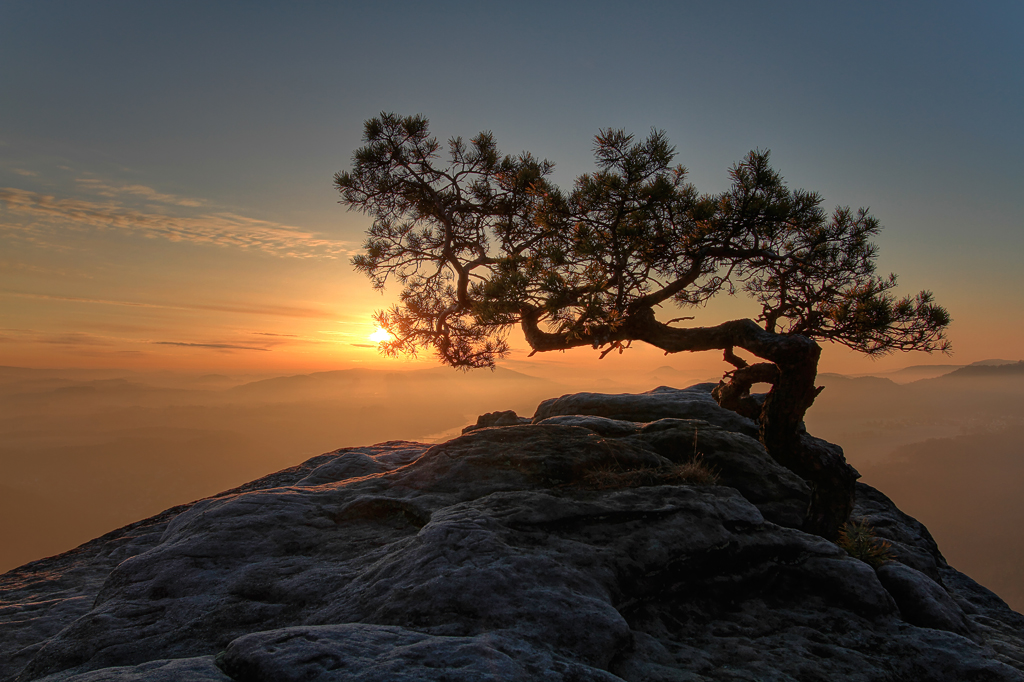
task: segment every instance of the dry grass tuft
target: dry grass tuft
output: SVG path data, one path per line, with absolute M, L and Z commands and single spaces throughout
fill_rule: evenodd
M 608 467 L 587 472 L 580 483 L 580 487 L 599 490 L 664 485 L 715 485 L 718 481 L 717 473 L 703 461 L 702 456 L 698 455 L 691 460 L 682 464 L 670 466 L 623 470 Z
M 890 543 L 876 537 L 874 530 L 864 518 L 858 521 L 852 520 L 848 522 L 841 528 L 837 544 L 853 557 L 859 559 L 876 568 L 895 559 Z

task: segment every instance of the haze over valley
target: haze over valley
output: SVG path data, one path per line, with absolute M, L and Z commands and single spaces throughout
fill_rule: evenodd
M 287 376 L 237 375 L 85 370 L 0 369 L 0 531 L 6 540 L 0 548 L 0 571 L 72 548 L 101 534 L 174 506 L 212 495 L 331 450 L 392 440 L 439 441 L 456 436 L 481 413 L 509 409 L 529 417 L 540 401 L 573 391 L 642 392 L 663 384 L 680 387 L 717 379 L 711 372 L 660 366 L 647 371 L 617 371 L 613 364 L 605 374 L 586 376 L 539 363 L 527 367 L 539 376 L 505 368 L 465 373 L 442 367 L 416 370 L 353 369 Z M 1021 568 L 1024 563 L 1024 502 L 1018 494 L 1024 480 L 1024 363 L 911 367 L 881 377 L 822 374 L 818 382 L 826 387 L 806 417 L 809 432 L 841 445 L 864 478 L 929 527 L 949 561 L 995 591 L 1017 609 L 1024 608 Z

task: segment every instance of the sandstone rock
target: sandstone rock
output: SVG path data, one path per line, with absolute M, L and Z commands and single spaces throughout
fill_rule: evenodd
M 924 525 L 899 510 L 891 500 L 879 491 L 865 484 L 857 482 L 856 487 L 856 502 L 852 517 L 865 520 L 873 529 L 877 537 L 890 543 L 897 560 L 901 563 L 916 569 L 941 584 L 941 568 L 948 566 L 936 543 Z
M 346 452 L 337 458 L 332 459 L 317 467 L 306 476 L 296 483 L 297 486 L 309 486 L 320 485 L 384 472 L 391 468 L 386 463 L 379 461 L 363 451 L 355 450 Z
M 756 439 L 757 429 L 753 422 L 718 406 L 709 393 L 714 384 L 703 384 L 683 390 L 661 387 L 645 394 L 635 395 L 573 394 L 542 402 L 534 418 L 534 423 L 571 425 L 586 428 L 606 437 L 626 437 L 626 441 L 646 445 L 677 464 L 699 456 L 720 475 L 720 484 L 736 488 L 760 509 L 770 521 L 790 527 L 803 526 L 810 498 L 809 486 L 798 476 L 774 461 Z
M 64 555 L 30 564 L 0 576 L 0 680 L 81 682 L 189 679 L 213 682 L 279 680 L 627 680 L 1024 680 L 1024 617 L 945 563 L 926 530 L 868 486 L 859 486 L 857 514 L 867 517 L 910 563 L 879 574 L 826 540 L 771 521 L 784 520 L 807 499 L 807 489 L 768 457 L 745 428 L 729 431 L 726 422 L 635 412 L 627 419 L 603 415 L 550 415 L 534 424 L 484 427 L 437 446 L 400 442 L 341 450 L 114 532 Z M 694 431 L 699 451 L 721 468 L 723 486 L 661 485 L 595 489 L 585 484 L 593 473 L 656 469 L 691 456 Z M 971 637 L 935 628 L 937 614 L 955 614 L 959 606 Z M 902 605 L 926 604 L 923 619 Z
M 437 636 L 398 627 L 354 623 L 345 625 L 303 626 L 252 634 L 234 640 L 217 659 L 217 664 L 237 682 L 430 682 L 474 682 L 481 680 L 519 682 L 576 679 L 612 682 L 619 679 L 609 673 L 521 645 L 501 635 L 490 634 L 473 637 Z
M 512 410 L 487 413 L 479 416 L 477 422 L 473 425 L 468 426 L 463 429 L 461 433 L 465 434 L 477 429 L 498 426 L 507 426 L 532 423 L 530 418 L 521 418 Z
M 642 426 L 638 435 L 625 440 L 646 444 L 663 456 L 675 462 L 684 462 L 698 456 L 719 475 L 719 484 L 738 489 L 746 499 L 755 504 L 768 520 L 785 526 L 797 528 L 802 527 L 810 496 L 809 487 L 800 477 L 774 461 L 757 440 L 745 434 L 728 431 L 703 421 L 672 419 L 661 419 Z
M 555 424 L 567 426 L 576 426 L 590 430 L 603 436 L 612 437 L 628 436 L 639 432 L 641 425 L 635 422 L 596 416 L 578 415 L 560 415 L 541 419 L 538 424 Z
M 702 420 L 723 428 L 757 438 L 758 426 L 752 421 L 718 405 L 710 395 L 715 384 L 707 383 L 684 389 L 677 389 L 663 386 L 641 394 L 615 394 L 577 393 L 543 401 L 538 407 L 533 418 L 534 423 L 559 415 L 592 415 L 611 419 L 644 423 L 666 418 Z
M 912 624 L 924 627 L 950 631 L 965 635 L 971 634 L 969 624 L 963 611 L 943 588 L 927 576 L 914 568 L 895 562 L 891 562 L 876 569 L 877 575 L 883 586 L 894 599 L 900 609 L 903 619 Z
M 201 657 L 151 661 L 135 666 L 110 667 L 99 670 L 77 674 L 59 673 L 45 677 L 41 682 L 135 682 L 139 680 L 150 682 L 232 682 L 232 678 L 225 674 L 216 664 L 213 655 Z

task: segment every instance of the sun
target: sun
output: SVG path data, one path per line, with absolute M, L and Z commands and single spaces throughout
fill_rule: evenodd
M 381 327 L 377 327 L 376 331 L 369 335 L 368 339 L 373 342 L 378 344 L 392 339 L 392 335 L 387 331 Z

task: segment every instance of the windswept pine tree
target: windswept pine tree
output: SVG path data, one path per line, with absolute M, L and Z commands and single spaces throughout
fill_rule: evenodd
M 714 394 L 720 404 L 758 421 L 762 443 L 773 457 L 812 484 L 813 496 L 808 529 L 833 539 L 850 514 L 856 473 L 838 450 L 805 434 L 802 418 L 821 390 L 814 383 L 823 340 L 870 355 L 909 350 L 949 351 L 944 332 L 951 318 L 926 290 L 912 296 L 896 296 L 896 276 L 876 273 L 878 220 L 864 209 L 824 211 L 819 193 L 791 189 L 770 165 L 768 151 L 753 151 L 730 170 L 731 188 L 720 194 L 701 194 L 687 179 L 686 169 L 673 163 L 675 151 L 662 131 L 639 141 L 622 130 L 603 130 L 595 137 L 596 172 L 580 176 L 569 193 L 548 181 L 553 165 L 527 154 L 502 155 L 491 133 L 449 140 L 444 158 L 440 141 L 430 135 L 425 117 L 384 114 L 365 122 L 364 145 L 355 152 L 352 169 L 334 176 L 343 204 L 373 217 L 363 252 L 353 262 L 381 290 L 393 279 L 402 287 L 399 304 L 376 315 L 377 322 L 394 336 L 381 349 L 391 355 L 431 349 L 444 364 L 462 368 L 489 367 L 510 351 L 506 335 L 517 325 L 535 353 L 589 346 L 606 355 L 640 340 L 668 352 L 719 350 L 730 367 Z M 756 319 L 728 320 L 714 326 L 688 326 L 688 315 L 659 319 L 655 309 L 699 307 L 723 292 L 749 295 L 762 310 Z M 772 386 L 763 402 L 750 395 L 751 386 L 764 382 Z M 755 358 L 741 358 L 738 348 Z

